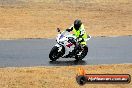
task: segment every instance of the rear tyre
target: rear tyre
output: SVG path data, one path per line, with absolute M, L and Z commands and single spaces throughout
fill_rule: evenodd
M 86 46 L 84 46 L 82 50 L 80 55 L 76 54 L 78 55 L 75 55 L 75 59 L 78 61 L 81 60 L 87 55 L 88 51 L 88 47 Z

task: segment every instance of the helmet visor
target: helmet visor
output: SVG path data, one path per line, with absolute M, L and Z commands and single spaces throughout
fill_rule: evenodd
M 80 26 L 81 25 L 75 24 L 74 23 L 74 28 L 77 30 L 79 30 Z

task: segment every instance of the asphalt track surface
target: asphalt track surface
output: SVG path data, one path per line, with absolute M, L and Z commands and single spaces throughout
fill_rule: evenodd
M 113 64 L 128 63 L 132 63 L 132 36 L 125 36 L 121 37 L 99 37 L 91 38 L 88 42 L 89 51 L 87 56 L 85 57 L 83 61 L 76 62 L 74 58 L 61 58 L 55 62 L 50 62 L 49 57 L 49 53 L 51 49 L 56 43 L 55 39 L 29 39 L 23 40 L 25 39 L 13 40 L 0 40 L 0 67 L 17 67 L 42 66 L 60 66 L 79 65 L 86 65 L 105 64 Z

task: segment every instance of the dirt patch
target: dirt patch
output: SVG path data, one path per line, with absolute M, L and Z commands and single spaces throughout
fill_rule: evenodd
M 132 35 L 132 4 L 131 0 L 110 0 L 112 1 L 104 0 L 80 0 L 82 1 L 76 0 L 12 0 L 12 2 L 9 1 L 11 0 L 0 0 L 0 39 L 4 39 L 25 38 L 53 38 L 56 36 L 57 32 L 56 33 L 56 28 L 59 27 L 64 30 L 64 29 L 69 27 L 73 22 L 76 18 L 80 18 L 83 22 L 85 26 L 86 32 L 92 36 L 115 36 L 128 35 Z M 2 4 L 2 1 L 4 1 L 4 4 Z
M 76 75 L 78 72 L 78 67 L 80 67 L 81 66 L 77 66 L 73 67 L 71 66 L 68 66 L 64 67 L 34 67 L 16 68 L 0 68 L 0 88 L 80 88 L 80 87 L 76 82 L 76 78 L 75 80 Z M 86 73 L 91 74 L 124 74 L 128 74 L 132 75 L 132 64 L 119 64 L 117 65 L 93 65 L 83 66 L 83 67 L 86 71 Z M 87 84 L 82 87 L 86 88 L 130 88 L 132 87 L 132 83 L 128 84 Z

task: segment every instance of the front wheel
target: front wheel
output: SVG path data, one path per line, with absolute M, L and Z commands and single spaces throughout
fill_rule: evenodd
M 59 47 L 55 46 L 51 49 L 49 56 L 50 60 L 52 61 L 56 61 L 56 60 L 60 58 L 58 57 L 61 57 L 65 52 L 63 51 L 65 51 L 63 46 L 61 52 L 58 52 Z
M 58 53 L 58 47 L 56 46 L 54 46 L 50 52 L 49 57 L 51 61 L 55 61 L 59 58 Z

